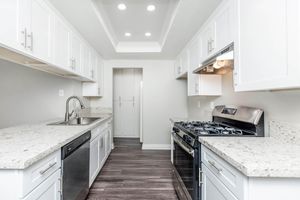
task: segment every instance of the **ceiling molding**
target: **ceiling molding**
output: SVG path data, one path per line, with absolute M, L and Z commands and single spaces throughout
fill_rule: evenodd
M 91 0 L 92 4 L 93 10 L 98 18 L 99 21 L 103 27 L 107 35 L 113 46 L 116 53 L 154 53 L 161 52 L 175 19 L 179 4 L 181 0 L 174 0 L 178 2 L 169 5 L 166 17 L 164 20 L 163 26 L 161 29 L 161 35 L 157 41 L 147 41 L 147 38 L 145 38 L 145 41 L 124 41 L 117 37 L 117 35 L 110 21 L 104 8 L 100 2 L 99 4 L 99 0 Z

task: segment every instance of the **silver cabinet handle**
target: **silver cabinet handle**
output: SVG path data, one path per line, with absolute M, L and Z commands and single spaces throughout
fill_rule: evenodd
M 26 37 L 30 38 L 30 46 L 27 46 L 28 49 L 30 49 L 30 51 L 33 51 L 33 43 L 34 45 L 33 36 L 33 32 L 30 33 L 32 34 L 30 34 Z
M 102 88 L 98 87 L 98 95 L 102 94 L 101 93 L 101 89 Z
M 213 46 L 214 42 L 214 39 L 211 39 L 211 51 L 215 50 L 214 49 L 214 44 Z
M 24 36 L 24 42 L 21 43 L 22 46 L 24 46 L 24 48 L 27 48 L 27 29 L 26 28 L 21 32 Z
M 40 171 L 39 173 L 42 175 L 46 173 L 48 171 L 54 166 L 58 163 L 56 162 L 49 164 L 47 168 Z
M 133 95 L 133 108 L 135 105 L 135 97 Z
M 218 168 L 215 163 L 216 162 L 212 161 L 208 160 L 208 163 L 218 171 L 218 173 L 221 173 L 222 171 L 222 169 Z
M 77 64 L 76 59 L 75 58 L 73 59 L 74 65 L 74 69 L 76 72 Z

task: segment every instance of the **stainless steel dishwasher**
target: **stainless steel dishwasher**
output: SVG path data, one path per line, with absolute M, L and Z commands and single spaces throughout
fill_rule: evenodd
M 65 200 L 85 200 L 88 194 L 89 190 L 89 165 L 90 143 L 91 133 L 90 131 L 74 140 L 63 147 L 62 148 L 62 178 L 63 176 L 62 187 L 63 192 L 62 199 Z

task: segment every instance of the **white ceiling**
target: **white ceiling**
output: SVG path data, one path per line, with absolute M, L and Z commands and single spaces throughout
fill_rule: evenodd
M 53 4 L 93 46 L 105 59 L 174 59 L 180 51 L 197 31 L 210 14 L 222 0 L 83 0 L 49 0 Z M 147 6 L 151 4 L 156 6 L 156 10 L 152 12 L 147 11 Z M 126 4 L 127 10 L 119 10 L 117 5 L 121 3 Z M 146 37 L 145 32 L 151 32 L 151 37 Z M 124 36 L 125 32 L 131 33 L 130 37 Z

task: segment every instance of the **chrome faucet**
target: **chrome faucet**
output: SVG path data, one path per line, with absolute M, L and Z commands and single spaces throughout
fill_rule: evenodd
M 68 98 L 66 102 L 66 107 L 65 120 L 66 122 L 70 120 L 70 118 L 73 114 L 75 111 L 73 110 L 70 114 L 69 111 L 69 102 L 73 99 L 77 99 L 80 104 L 82 110 L 83 108 L 84 110 L 85 106 L 81 99 L 77 96 L 72 96 Z

